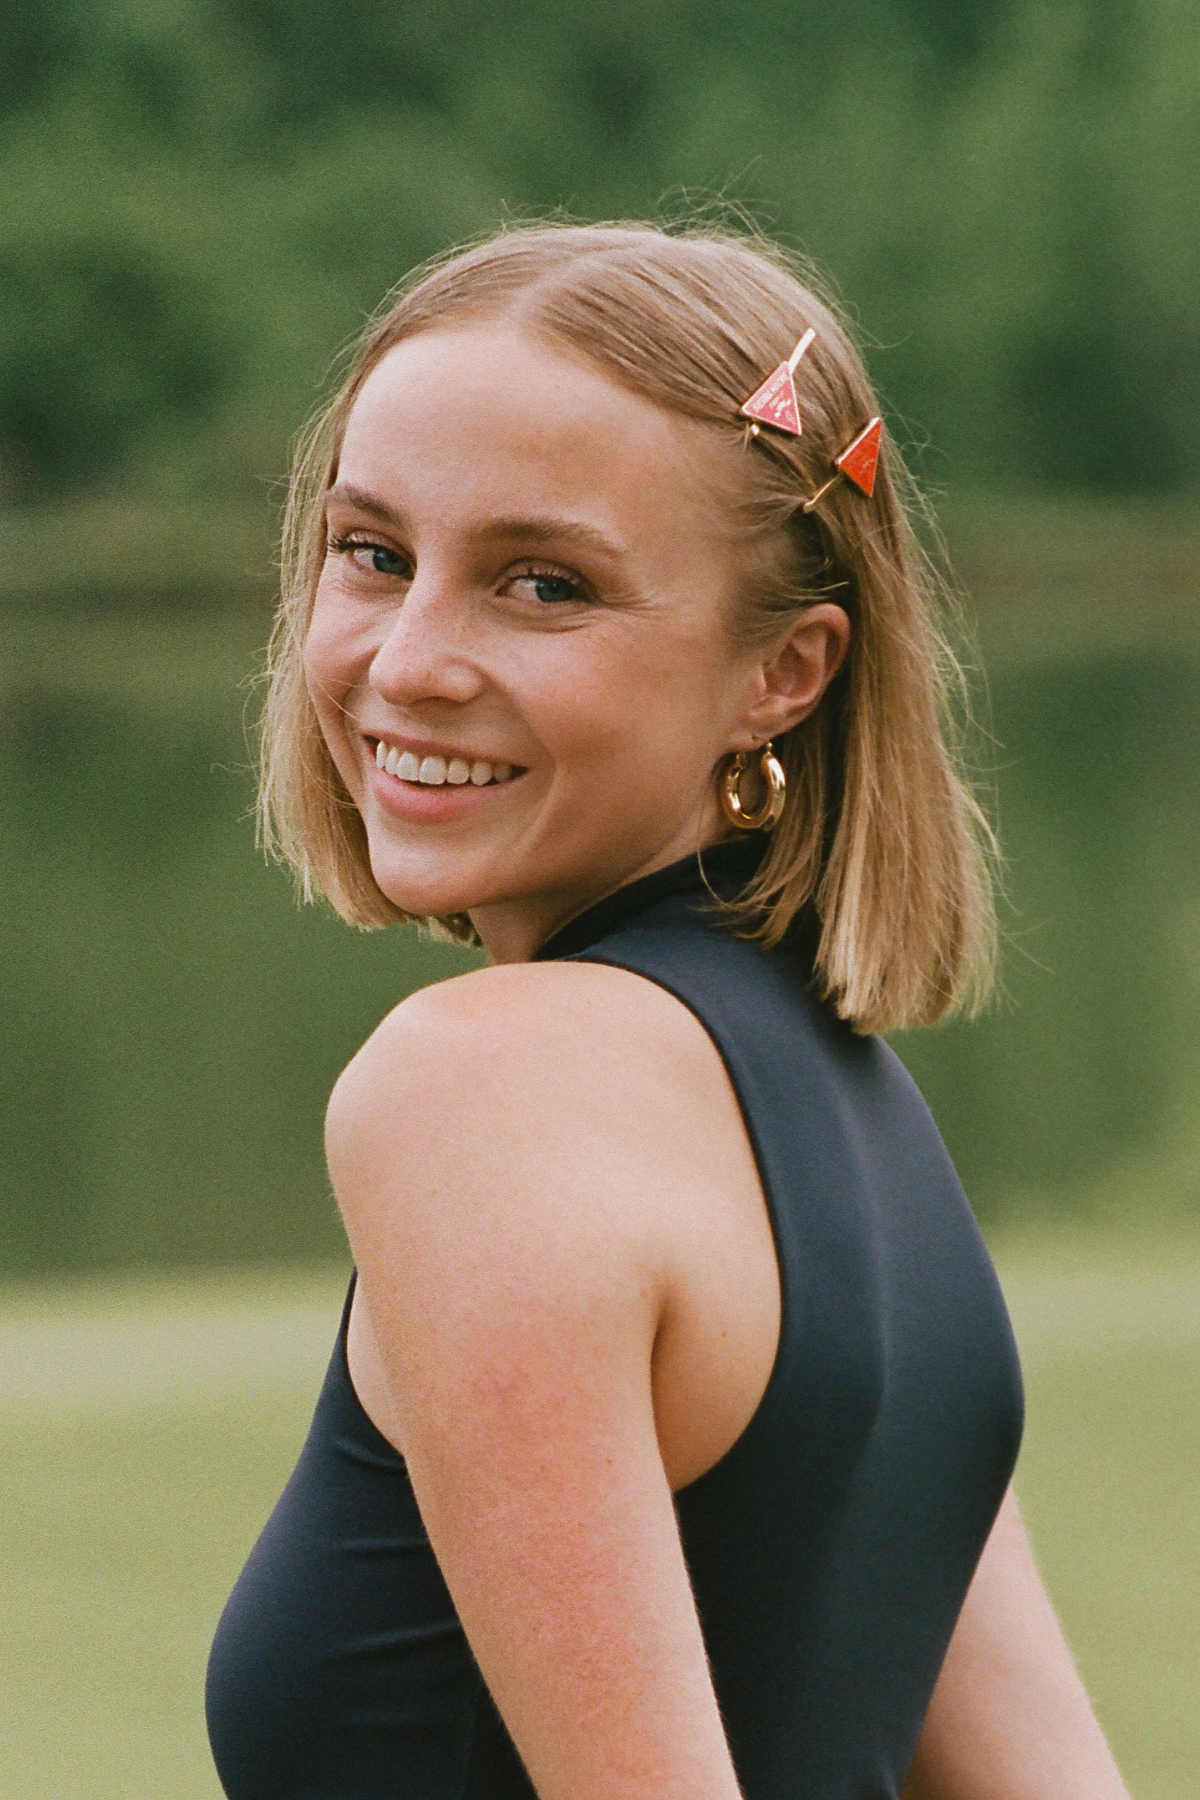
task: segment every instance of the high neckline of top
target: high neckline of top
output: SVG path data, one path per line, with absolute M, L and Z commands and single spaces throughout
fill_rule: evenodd
M 739 839 L 721 842 L 638 879 L 601 899 L 555 932 L 534 954 L 534 961 L 554 960 L 581 954 L 605 938 L 631 925 L 641 916 L 667 899 L 681 898 L 699 901 L 730 900 L 743 890 L 757 870 L 764 854 L 765 840 L 758 833 Z

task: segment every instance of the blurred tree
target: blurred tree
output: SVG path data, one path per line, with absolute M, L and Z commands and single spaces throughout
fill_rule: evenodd
M 8 201 L 0 228 L 0 459 L 14 498 L 77 490 L 231 492 L 277 470 L 331 356 L 405 267 L 439 245 L 510 216 L 561 206 L 583 216 L 646 215 L 688 191 L 731 192 L 829 266 L 856 305 L 888 403 L 936 445 L 959 484 L 1135 490 L 1192 486 L 1200 322 L 1193 299 L 1200 273 L 1200 49 L 1182 0 L 1002 0 L 987 9 L 938 0 L 869 0 L 850 10 L 826 0 L 652 0 L 518 0 L 506 7 L 450 0 L 61 0 L 52 10 L 12 0 L 0 24 L 0 160 Z

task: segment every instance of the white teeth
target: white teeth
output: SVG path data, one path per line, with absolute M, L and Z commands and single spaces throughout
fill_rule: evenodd
M 448 758 L 435 754 L 422 758 L 411 751 L 402 751 L 381 739 L 377 741 L 375 755 L 376 765 L 400 780 L 434 786 L 471 784 L 477 787 L 508 782 L 514 775 L 513 765 L 506 763 L 493 763 L 482 759 L 471 761 L 461 755 Z

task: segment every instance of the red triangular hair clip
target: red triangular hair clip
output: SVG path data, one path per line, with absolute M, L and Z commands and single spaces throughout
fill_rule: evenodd
M 835 461 L 835 467 L 848 478 L 869 498 L 873 495 L 881 441 L 882 419 L 876 415 Z
M 834 474 L 808 499 L 802 503 L 802 511 L 810 514 L 832 487 L 844 476 L 853 482 L 866 497 L 873 495 L 881 444 L 882 422 L 880 416 L 875 416 L 834 461 Z
M 794 372 L 801 358 L 815 338 L 815 331 L 810 328 L 803 335 L 789 358 L 780 364 L 753 394 L 741 405 L 740 412 L 749 419 L 766 424 L 792 435 L 802 436 L 801 416 L 794 383 Z M 752 435 L 757 435 L 759 426 L 757 422 L 750 427 Z

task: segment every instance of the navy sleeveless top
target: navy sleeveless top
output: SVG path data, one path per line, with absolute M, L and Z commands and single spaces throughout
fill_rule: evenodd
M 678 1520 L 723 1720 L 745 1800 L 896 1800 L 953 1627 L 1015 1462 L 1023 1413 L 1014 1343 L 994 1272 L 936 1128 L 908 1073 L 881 1040 L 856 1035 L 814 997 L 803 948 L 765 951 L 722 928 L 707 887 L 730 897 L 751 874 L 762 842 L 743 840 L 644 878 L 569 924 L 539 954 L 609 963 L 638 973 L 680 998 L 712 1036 L 737 1094 L 769 1209 L 781 1277 L 782 1321 L 776 1360 L 760 1405 L 742 1437 L 714 1468 L 676 1495 Z M 229 1600 L 209 1659 L 208 1731 L 229 1800 L 532 1800 L 534 1791 L 480 1675 L 424 1530 L 403 1460 L 366 1417 L 351 1386 L 344 1346 L 349 1305 L 301 1458 Z

